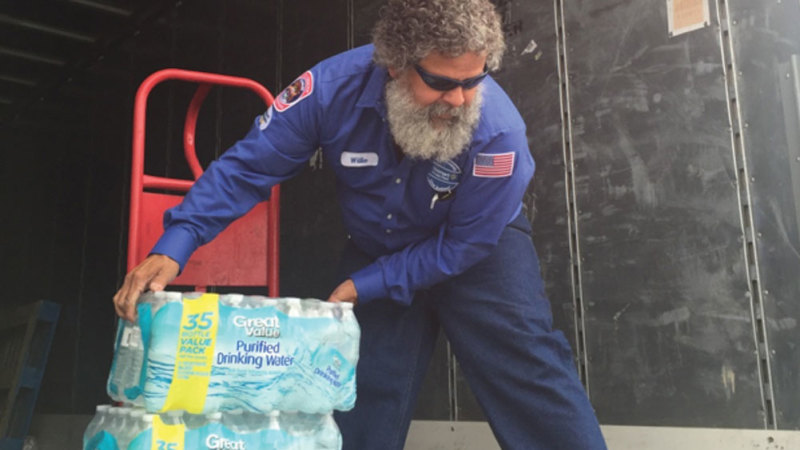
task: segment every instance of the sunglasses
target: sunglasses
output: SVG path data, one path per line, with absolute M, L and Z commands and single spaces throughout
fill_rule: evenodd
M 488 74 L 488 66 L 484 66 L 483 73 L 473 77 L 462 80 L 457 80 L 432 74 L 426 71 L 416 63 L 414 67 L 417 72 L 426 85 L 434 90 L 446 92 L 454 89 L 458 87 L 465 89 L 471 89 L 478 85 Z

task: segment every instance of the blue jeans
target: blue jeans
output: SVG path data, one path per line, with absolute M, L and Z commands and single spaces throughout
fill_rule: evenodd
M 433 351 L 439 329 L 443 329 L 470 387 L 486 415 L 496 438 L 503 449 L 605 449 L 605 444 L 595 415 L 577 375 L 569 345 L 562 333 L 552 329 L 552 316 L 541 277 L 537 256 L 530 237 L 530 224 L 521 213 L 503 232 L 498 245 L 488 257 L 464 273 L 416 294 L 411 306 L 404 306 L 390 300 L 376 300 L 354 309 L 362 331 L 357 378 L 357 401 L 354 409 L 348 412 L 336 412 L 335 417 L 343 436 L 344 449 L 363 450 L 403 449 L 417 396 Z M 348 274 L 370 263 L 370 258 L 349 242 L 343 256 L 341 273 Z

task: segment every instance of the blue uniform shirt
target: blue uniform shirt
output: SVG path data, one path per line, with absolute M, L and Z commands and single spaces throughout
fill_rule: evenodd
M 528 148 L 524 122 L 508 97 L 490 76 L 482 82 L 483 98 L 481 117 L 469 147 L 458 157 L 446 163 L 397 157 L 387 121 L 383 94 L 388 72 L 372 62 L 373 46 L 366 45 L 327 59 L 302 75 L 277 97 L 272 107 L 256 119 L 250 132 L 208 167 L 181 204 L 165 213 L 165 232 L 151 252 L 170 256 L 183 267 L 194 250 L 215 237 L 225 226 L 268 197 L 271 187 L 297 174 L 318 148 L 322 148 L 327 163 L 335 172 L 344 225 L 356 246 L 376 259 L 373 263 L 351 275 L 361 304 L 377 298 L 388 298 L 409 305 L 415 292 L 462 272 L 489 254 L 505 226 L 520 213 L 522 198 L 535 168 Z

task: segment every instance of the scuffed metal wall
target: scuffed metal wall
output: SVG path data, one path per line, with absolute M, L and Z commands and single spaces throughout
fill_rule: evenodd
M 667 30 L 667 2 L 555 1 L 557 34 L 562 52 L 559 68 L 562 79 L 566 190 L 574 231 L 571 263 L 576 270 L 572 291 L 585 325 L 585 357 L 587 386 L 601 423 L 623 424 L 795 429 L 800 427 L 797 382 L 800 365 L 796 354 L 800 261 L 797 206 L 800 167 L 797 66 L 800 43 L 800 5 L 796 2 L 709 2 L 710 24 L 697 30 L 673 36 Z
M 726 88 L 718 32 L 712 26 L 670 38 L 667 29 L 666 2 L 564 1 L 564 27 L 569 81 L 578 238 L 589 367 L 588 386 L 602 423 L 746 427 L 764 426 L 759 419 L 760 392 L 750 312 L 735 171 L 730 138 Z
M 800 337 L 797 325 L 800 318 L 800 232 L 798 219 L 800 210 L 800 25 L 800 1 L 782 1 L 756 2 L 735 0 L 729 2 L 726 11 L 732 44 L 732 76 L 736 89 L 732 94 L 737 100 L 739 121 L 732 126 L 740 134 L 736 138 L 743 151 L 740 161 L 748 188 L 750 217 L 745 220 L 746 240 L 754 255 L 750 265 L 753 307 L 757 322 L 756 334 L 764 381 L 767 413 L 774 409 L 774 417 L 767 417 L 768 425 L 784 429 L 799 429 L 800 425 L 800 357 L 797 347 Z
M 798 429 L 798 358 L 796 354 L 800 261 L 797 200 L 800 195 L 799 42 L 800 5 L 795 2 L 708 2 L 709 23 L 693 31 L 672 36 L 668 28 L 668 1 L 529 1 L 497 0 L 509 46 L 502 70 L 495 75 L 520 110 L 528 126 L 529 144 L 537 163 L 537 173 L 526 200 L 557 326 L 567 334 L 576 352 L 576 361 L 602 424 Z M 483 420 L 481 410 L 442 343 L 425 386 L 428 393 L 448 391 L 448 398 L 423 394 L 416 418 Z M 356 44 L 365 43 L 380 2 L 357 1 L 354 13 Z

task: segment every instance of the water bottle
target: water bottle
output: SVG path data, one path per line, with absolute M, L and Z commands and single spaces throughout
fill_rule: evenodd
M 126 391 L 132 387 L 139 385 L 142 364 L 144 357 L 141 328 L 137 325 L 120 319 L 119 323 L 118 340 L 116 344 L 111 378 L 109 382 L 109 393 L 114 400 L 122 402 L 129 402 L 133 399 L 126 395 Z
M 117 436 L 117 442 L 120 449 L 123 450 L 127 450 L 131 442 L 142 430 L 142 418 L 144 414 L 144 409 L 131 409 L 126 416 L 126 423 L 120 430 Z
M 354 313 L 352 303 L 339 303 L 341 309 L 342 319 L 341 317 L 342 328 L 339 340 L 343 341 L 341 345 L 343 355 L 355 366 L 358 360 L 359 355 L 360 329 L 359 325 Z
M 141 417 L 137 426 L 132 434 L 133 438 L 127 450 L 151 450 L 152 446 L 154 415 L 144 413 Z
M 259 448 L 263 449 L 276 450 L 288 448 L 289 444 L 288 436 L 281 428 L 279 420 L 280 413 L 277 411 L 273 411 L 268 414 L 269 420 L 267 428 L 261 431 L 261 439 Z
M 298 318 L 303 316 L 303 312 L 301 299 L 290 297 L 285 298 L 286 312 L 287 316 L 289 316 L 289 321 L 293 318 Z
M 162 422 L 166 425 L 185 425 L 183 419 L 183 411 L 170 411 L 161 415 Z
M 111 412 L 112 419 L 108 427 L 108 431 L 115 439 L 119 439 L 119 436 L 124 429 L 127 424 L 127 408 L 121 407 L 116 407 L 111 409 L 110 414 Z
M 110 407 L 105 413 L 104 424 L 102 424 L 100 429 L 93 433 L 84 443 L 83 450 L 121 450 L 116 439 L 115 433 L 119 433 L 120 422 L 122 413 L 119 408 Z M 87 434 L 91 433 L 87 428 Z
M 337 345 L 345 361 L 349 362 L 347 371 L 348 375 L 347 384 L 345 388 L 340 391 L 340 395 L 337 401 L 338 407 L 343 410 L 348 410 L 355 406 L 356 395 L 355 378 L 356 368 L 359 357 L 360 337 L 361 333 L 359 324 L 353 310 L 353 304 L 349 303 L 341 303 L 341 309 L 342 313 L 341 330 L 337 338 Z
M 241 307 L 245 300 L 245 296 L 238 294 L 226 294 L 220 296 L 220 304 L 223 305 L 232 307 L 237 308 Z
M 123 446 L 123 444 L 126 438 L 125 434 L 127 433 L 132 424 L 131 415 L 133 408 L 128 406 L 124 406 L 117 408 L 119 411 L 119 417 L 116 428 L 113 434 L 116 439 L 121 450 L 125 450 L 127 445 Z
M 310 414 L 298 412 L 290 413 L 281 412 L 280 417 L 280 428 L 284 436 L 282 446 L 278 447 L 282 450 L 340 450 L 342 444 L 340 432 L 331 414 Z M 276 448 L 269 446 L 270 449 Z
M 98 405 L 96 408 L 96 413 L 95 415 L 88 425 L 83 436 L 83 447 L 86 448 L 88 441 L 107 426 L 109 421 L 108 413 L 111 407 L 110 405 Z
M 237 443 L 235 439 L 235 435 L 224 428 L 221 422 L 222 418 L 222 413 L 217 412 L 204 415 L 205 423 L 202 427 L 187 431 L 185 434 L 185 448 L 198 449 L 238 449 L 246 447 Z
M 206 425 L 206 416 L 202 414 L 193 414 L 185 412 L 182 419 L 187 429 L 191 430 L 200 428 Z
M 342 437 L 332 415 L 329 414 L 324 416 L 321 422 L 318 426 L 315 438 L 315 442 L 313 448 L 316 450 L 339 450 L 342 446 Z
M 245 434 L 253 431 L 244 414 L 243 410 L 237 409 L 238 410 L 227 411 L 223 414 L 222 419 L 223 426 L 238 434 Z
M 307 403 L 299 410 L 311 413 L 325 413 L 335 408 L 348 410 L 354 406 L 355 399 L 354 390 L 355 363 L 357 356 L 358 335 L 352 335 L 358 331 L 357 323 L 352 320 L 352 304 L 346 303 L 337 304 L 319 303 L 319 324 L 315 327 L 306 327 L 317 331 L 316 340 L 319 344 L 313 351 L 310 363 L 311 377 L 307 384 L 305 396 Z

